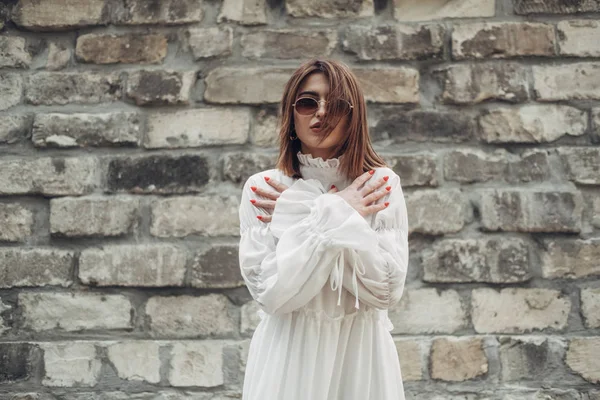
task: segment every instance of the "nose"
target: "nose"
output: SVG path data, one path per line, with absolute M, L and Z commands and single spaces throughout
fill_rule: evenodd
M 324 101 L 319 101 L 318 104 L 318 108 L 316 114 L 318 117 L 322 118 L 326 111 L 326 102 Z

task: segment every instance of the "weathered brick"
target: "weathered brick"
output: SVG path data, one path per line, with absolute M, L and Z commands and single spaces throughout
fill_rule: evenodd
M 231 181 L 242 185 L 246 182 L 248 178 L 256 173 L 269 169 L 274 168 L 277 160 L 277 155 L 273 154 L 264 154 L 243 152 L 245 153 L 226 153 L 222 156 L 223 162 L 223 169 L 224 177 Z
M 35 159 L 8 160 L 0 161 L 0 170 L 4 173 L 0 174 L 0 194 L 41 194 L 49 196 L 74 195 L 79 195 L 87 193 L 97 186 L 96 172 L 97 166 L 96 159 L 89 157 L 42 157 Z
M 71 59 L 72 51 L 67 45 L 63 43 L 59 43 L 51 42 L 48 47 L 48 55 L 47 60 L 46 69 L 53 71 L 61 70 L 66 67 L 69 63 Z
M 467 326 L 467 312 L 465 308 L 461 303 L 460 298 L 457 292 L 453 290 L 438 291 L 435 289 L 424 288 L 426 289 L 417 289 L 407 290 L 398 304 L 389 310 L 389 317 L 394 326 L 392 333 L 415 334 L 448 333 L 452 333 Z
M 81 113 L 67 114 L 53 113 L 36 115 L 33 123 L 32 138 L 34 145 L 41 147 L 78 147 L 124 145 L 138 145 L 141 137 L 141 119 L 139 114 L 130 112 L 121 112 L 117 113 L 105 113 L 93 114 Z
M 600 35 L 600 23 L 596 20 L 573 20 L 569 21 L 562 21 L 557 24 L 557 34 L 559 41 L 559 49 L 561 55 L 584 57 L 600 57 L 600 42 L 597 40 Z
M 20 74 L 12 73 L 0 72 L 0 111 L 8 109 L 20 103 L 23 91 L 23 80 Z
M 587 113 L 574 107 L 563 105 L 535 105 L 531 104 L 515 108 L 498 108 L 484 111 L 479 119 L 481 130 L 481 138 L 488 143 L 541 143 L 552 142 L 566 136 L 581 136 L 585 134 L 588 128 Z
M 190 92 L 196 80 L 196 75 L 195 71 L 187 71 L 183 72 L 168 70 L 146 70 L 144 71 L 136 71 L 129 74 L 126 93 L 128 97 L 134 100 L 137 105 L 156 105 L 179 104 L 188 104 Z
M 259 314 L 260 308 L 258 304 L 255 300 L 251 300 L 243 305 L 241 308 L 241 325 L 240 332 L 243 334 L 252 334 L 260 322 L 261 318 Z
M 32 235 L 33 231 L 34 218 L 32 210 L 16 203 L 0 203 L 0 231 L 0 242 L 4 241 L 9 242 L 22 242 Z
M 500 360 L 502 367 L 502 380 L 507 382 L 527 380 L 542 381 L 551 378 L 560 379 L 560 374 L 556 373 L 561 371 L 563 363 L 561 359 L 564 352 L 564 345 L 561 340 L 550 337 L 531 336 L 519 337 L 512 337 L 502 336 L 498 338 L 500 342 L 499 351 Z
M 150 34 L 130 33 L 128 34 L 86 34 L 78 37 L 75 52 L 78 61 L 83 62 L 99 64 L 128 63 L 160 63 L 166 57 L 167 51 L 167 40 L 166 36 L 158 34 Z
M 475 331 L 479 333 L 521 333 L 546 329 L 554 331 L 566 329 L 569 312 L 571 308 L 571 302 L 568 297 L 564 297 L 559 290 L 536 288 L 510 288 L 498 290 L 487 288 L 473 289 L 472 296 L 472 319 Z
M 592 135 L 594 141 L 595 139 L 595 143 L 600 143 L 600 108 L 594 108 L 591 113 L 592 115 Z
M 560 239 L 544 240 L 544 246 L 546 251 L 542 254 L 541 264 L 543 277 L 553 279 L 575 279 L 584 278 L 589 276 L 600 275 L 600 265 L 597 260 L 600 260 L 600 239 L 594 238 L 584 240 L 578 239 Z
M 594 227 L 599 228 L 600 228 L 600 196 L 596 195 L 591 197 L 591 215 L 592 213 L 591 223 Z
M 175 193 L 196 192 L 202 189 L 209 181 L 209 165 L 206 156 L 189 154 L 176 156 L 166 155 L 156 155 L 121 158 L 110 160 L 108 166 L 107 177 L 108 189 L 115 192 L 126 191 L 134 193 Z
M 401 339 L 395 338 L 394 341 L 401 366 L 402 376 L 403 381 L 416 381 L 423 380 L 424 376 L 423 372 L 425 364 L 423 360 L 422 351 L 423 344 L 419 341 L 414 339 Z
M 405 195 L 409 218 L 409 232 L 423 233 L 429 235 L 438 235 L 457 232 L 463 228 L 471 212 L 469 202 L 463 193 L 457 189 L 441 190 L 421 190 Z M 426 209 L 430 211 L 426 213 L 421 212 Z M 439 215 L 444 215 L 443 219 L 438 218 Z
M 479 23 L 459 24 L 454 27 L 452 34 L 452 54 L 455 59 L 476 58 L 501 58 L 525 56 L 551 56 L 555 54 L 554 33 L 553 25 L 541 23 L 502 22 L 496 23 L 487 22 Z
M 2 36 L 0 39 L 0 68 L 4 67 L 21 68 L 29 68 L 32 62 L 32 58 L 31 55 L 27 49 L 27 43 L 24 37 L 8 36 Z
M 253 145 L 263 147 L 278 147 L 279 141 L 279 122 L 276 114 L 265 110 L 260 110 L 257 115 L 253 119 L 254 121 L 251 132 L 251 140 Z
M 91 293 L 34 293 L 20 292 L 18 299 L 24 322 L 23 327 L 37 332 L 50 330 L 71 331 L 126 329 L 132 329 L 131 314 L 134 310 L 131 303 L 124 295 L 115 295 Z
M 100 198 L 96 197 L 86 197 L 82 198 L 69 198 L 51 199 L 50 204 L 50 230 L 52 234 L 70 237 L 100 236 L 105 237 L 118 236 L 130 233 L 136 228 L 138 211 L 140 206 L 138 199 L 115 197 Z
M 202 21 L 204 15 L 203 8 L 203 0 L 162 0 L 158 2 L 149 2 L 145 0 L 125 0 L 123 4 L 123 8 L 118 10 L 117 14 L 115 15 L 116 23 L 126 25 L 157 24 L 174 25 L 198 22 Z
M 447 103 L 460 104 L 475 104 L 490 100 L 504 101 L 514 103 L 525 101 L 529 98 L 528 82 L 526 67 L 513 63 L 486 63 L 482 64 L 457 64 L 439 70 L 443 87 L 442 100 Z
M 539 101 L 551 101 L 577 99 L 586 100 L 600 100 L 600 63 L 589 63 L 581 62 L 579 63 L 571 63 L 563 65 L 555 65 L 533 66 L 534 90 Z
M 363 91 L 366 102 L 399 103 L 418 103 L 420 99 L 419 94 L 419 71 L 415 69 L 406 67 L 390 68 L 378 67 L 380 68 L 355 68 L 353 71 L 356 76 Z
M 567 177 L 571 180 L 579 184 L 590 185 L 600 185 L 600 150 L 598 147 L 594 148 L 584 148 L 586 147 L 577 148 L 564 147 L 557 149 L 558 153 L 565 168 Z
M 205 251 L 197 252 L 193 261 L 190 274 L 191 284 L 194 287 L 209 288 L 232 288 L 244 286 L 244 281 L 240 273 L 239 258 L 239 250 L 237 246 L 231 246 L 223 245 L 221 246 L 215 246 Z M 237 230 L 239 233 L 239 226 Z
M 136 286 L 145 287 L 182 286 L 184 277 L 187 255 L 184 249 L 170 244 L 143 244 L 139 245 L 106 245 L 99 248 L 89 248 L 82 251 L 79 262 L 79 277 L 83 284 L 97 286 Z
M 16 5 L 12 13 L 12 19 L 14 23 L 21 27 L 31 30 L 42 31 L 63 30 L 81 27 L 108 24 L 108 0 L 46 0 L 42 2 L 35 0 L 20 0 Z
M 543 181 L 551 179 L 553 173 L 550 164 L 548 153 L 548 151 L 544 150 L 528 149 L 523 152 L 517 160 L 509 164 L 509 174 L 506 180 L 513 183 Z
M 600 4 L 597 0 L 585 1 L 555 0 L 515 0 L 514 5 L 515 14 L 534 14 L 538 13 L 561 14 L 591 12 L 600 12 Z
M 74 252 L 56 249 L 34 248 L 22 249 L 15 247 L 0 249 L 0 288 L 55 285 L 66 287 L 72 285 L 71 272 L 73 270 L 74 258 Z
M 231 27 L 227 27 L 217 26 L 219 27 L 197 28 L 190 28 L 186 33 L 187 42 L 196 60 L 213 57 L 227 56 L 232 53 L 233 39 L 233 30 Z
M 226 296 L 219 294 L 211 294 L 199 297 L 187 296 L 151 297 L 148 301 L 145 311 L 152 335 L 156 337 L 190 338 L 227 335 L 236 332 L 235 320 L 233 313 L 229 308 L 230 304 Z
M 328 57 L 331 53 L 336 45 L 337 39 L 337 33 L 333 30 L 308 30 L 288 29 L 266 30 L 267 29 L 244 34 L 241 39 L 242 51 L 242 56 L 251 58 L 304 59 L 314 57 Z
M 269 67 L 260 68 L 258 67 L 246 67 L 242 68 L 232 67 L 219 67 L 209 72 L 205 80 L 206 86 L 204 97 L 207 102 L 216 103 L 243 103 L 248 104 L 277 103 L 281 101 L 283 90 L 293 71 L 292 69 Z
M 45 375 L 42 382 L 43 386 L 60 387 L 84 386 L 91 387 L 96 385 L 99 381 L 102 364 L 96 353 L 95 343 L 91 342 L 79 341 L 69 341 L 67 342 L 50 342 L 40 343 L 40 347 L 44 350 L 44 367 Z
M 32 354 L 33 346 L 28 343 L 0 343 L 0 384 L 3 384 L 28 380 L 32 376 L 35 367 L 32 363 Z
M 600 328 L 600 288 L 590 288 L 586 289 L 581 289 L 581 310 L 586 327 L 590 329 Z
M 234 108 L 201 108 L 168 113 L 156 113 L 148 115 L 147 126 L 147 132 L 145 137 L 144 148 L 175 148 L 198 147 L 215 145 L 244 144 L 248 139 L 251 117 L 250 110 Z
M 88 104 L 117 101 L 121 96 L 121 82 L 118 73 L 82 72 L 40 72 L 26 77 L 25 90 L 25 97 L 27 102 L 36 105 L 50 105 L 74 103 Z
M 430 356 L 432 378 L 447 381 L 463 381 L 476 378 L 479 376 L 487 374 L 488 370 L 488 361 L 483 348 L 484 344 L 482 338 L 475 338 L 467 337 L 465 338 L 443 338 L 435 339 L 432 344 Z
M 160 382 L 160 369 L 161 363 L 159 354 L 160 344 L 156 342 L 145 340 L 141 341 L 127 341 L 109 345 L 107 349 L 108 357 L 110 361 L 115 368 L 118 375 L 121 379 L 133 381 L 142 381 L 157 384 Z
M 449 18 L 493 17 L 495 14 L 495 0 L 424 0 L 394 0 L 393 9 L 395 19 L 402 21 L 416 21 L 433 20 Z
M 531 278 L 529 270 L 529 250 L 527 244 L 519 238 L 487 238 L 483 239 L 447 239 L 436 243 L 432 251 L 423 254 L 424 282 L 476 282 L 507 283 L 524 282 Z
M 600 383 L 600 338 L 596 337 L 587 337 L 585 338 L 574 338 L 570 341 L 565 360 L 568 366 L 574 371 L 588 381 L 596 384 Z
M 462 182 L 462 183 L 483 182 L 491 180 L 501 180 L 507 175 L 509 162 L 507 159 L 507 154 L 500 151 L 489 153 L 476 149 L 457 149 L 445 153 L 443 166 L 444 170 L 444 176 L 446 180 Z
M 28 137 L 31 124 L 31 118 L 27 115 L 6 115 L 4 116 L 0 116 L 0 144 L 13 144 L 22 141 Z
M 14 308 L 9 304 L 5 303 L 3 303 L 1 296 L 0 298 L 0 336 L 4 335 L 7 333 L 5 332 L 10 332 L 11 326 L 11 320 L 9 316 L 5 322 L 5 317 L 2 316 L 3 313 L 12 309 Z M 0 366 L 2 363 L 2 356 L 0 356 Z M 0 377 L 0 382 L 4 379 Z M 5 369 L 0 369 L 0 370 L 4 370 Z
M 266 0 L 223 0 L 220 12 L 217 18 L 218 23 L 228 21 L 237 22 L 243 25 L 262 25 L 267 23 L 267 16 L 266 11 L 267 5 Z
M 210 341 L 206 340 L 201 342 L 193 342 L 189 341 L 177 343 L 173 345 L 168 378 L 170 385 L 177 387 L 182 386 L 193 386 L 212 387 L 224 384 L 223 363 L 223 351 L 224 343 L 219 341 Z
M 374 5 L 373 0 L 342 0 L 334 2 L 324 2 L 317 0 L 287 0 L 285 4 L 287 14 L 293 17 L 316 17 L 332 19 L 336 18 L 359 17 L 369 17 L 374 15 Z
M 239 217 L 238 212 L 239 200 L 236 196 L 214 195 L 205 195 L 203 196 L 180 196 L 154 200 L 151 204 L 151 223 L 150 232 L 153 236 L 162 237 L 183 237 L 197 234 L 206 236 L 239 235 Z M 210 218 L 216 214 L 219 218 Z
M 404 154 L 396 156 L 381 154 L 388 164 L 391 169 L 401 177 L 401 181 L 402 187 L 417 186 L 438 186 L 439 182 L 438 180 L 437 155 L 433 153 L 424 152 L 420 153 Z
M 492 231 L 546 232 L 579 232 L 581 228 L 583 207 L 583 201 L 580 193 L 568 191 L 545 191 L 534 189 L 483 189 L 480 193 L 480 209 L 482 229 Z

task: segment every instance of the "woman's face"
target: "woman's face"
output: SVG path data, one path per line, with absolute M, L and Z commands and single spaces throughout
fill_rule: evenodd
M 320 101 L 318 110 L 313 114 L 307 115 L 303 115 L 294 110 L 294 123 L 296 134 L 301 142 L 301 151 L 306 154 L 310 154 L 314 157 L 321 157 L 324 159 L 332 158 L 335 148 L 341 141 L 345 139 L 349 120 L 349 114 L 342 117 L 335 127 L 332 132 L 323 142 L 319 143 L 324 133 L 315 128 L 311 128 L 312 125 L 322 121 L 325 115 L 327 104 Z M 324 100 L 329 90 L 329 85 L 328 78 L 322 73 L 313 73 L 306 77 L 300 87 L 294 100 L 304 97 L 310 97 L 316 99 L 317 101 Z

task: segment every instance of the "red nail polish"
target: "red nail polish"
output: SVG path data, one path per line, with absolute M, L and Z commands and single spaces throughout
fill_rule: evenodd
M 387 186 L 386 189 L 388 191 L 392 190 L 391 189 L 391 186 Z
M 252 191 L 256 191 L 257 189 L 257 187 L 253 186 L 250 187 Z
M 331 189 L 333 189 L 337 187 L 335 185 L 331 185 Z
M 257 215 L 257 219 L 262 220 L 263 217 L 259 215 L 258 217 Z
M 371 170 L 370 172 L 369 170 L 369 174 L 373 175 L 375 172 L 375 170 Z
M 255 204 L 256 200 L 255 199 L 251 199 L 250 202 L 253 204 Z
M 389 202 L 385 202 L 384 204 L 386 208 L 387 207 L 389 206 Z
M 270 177 L 264 177 L 265 181 L 267 181 L 267 183 L 270 179 Z
M 389 178 L 389 176 L 385 176 L 383 177 L 384 181 L 386 181 L 387 182 Z

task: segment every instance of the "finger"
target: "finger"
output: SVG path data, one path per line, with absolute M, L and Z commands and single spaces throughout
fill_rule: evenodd
M 335 193 L 339 191 L 337 187 L 334 185 L 333 184 L 328 192 L 329 193 Z
M 391 189 L 392 189 L 391 186 L 386 186 L 385 188 L 375 191 L 364 198 L 364 204 L 370 204 L 376 201 L 390 193 Z
M 377 189 L 385 184 L 387 184 L 388 179 L 389 181 L 389 176 L 385 176 L 373 182 L 370 182 L 366 184 L 365 185 L 361 191 L 361 194 L 363 197 L 373 192 Z
M 265 181 L 271 186 L 279 192 L 281 193 L 282 192 L 288 188 L 288 186 L 272 178 L 268 177 L 264 177 Z
M 371 169 L 371 171 L 366 172 L 359 176 L 354 180 L 352 184 L 355 188 L 359 188 L 360 187 L 370 179 L 373 175 L 375 171 Z
M 375 213 L 380 211 L 388 207 L 390 203 L 388 202 L 384 202 L 384 203 L 372 205 L 365 208 L 364 215 L 367 215 Z
M 266 216 L 260 215 L 256 218 L 265 223 L 271 222 L 272 217 L 270 216 Z
M 281 195 L 278 193 L 273 193 L 272 191 L 268 191 L 258 187 L 252 185 L 251 189 L 257 194 L 261 196 L 265 197 L 269 199 L 276 200 Z
M 274 210 L 276 203 L 276 201 L 272 200 L 259 200 L 251 199 L 250 201 L 254 206 L 268 210 Z

